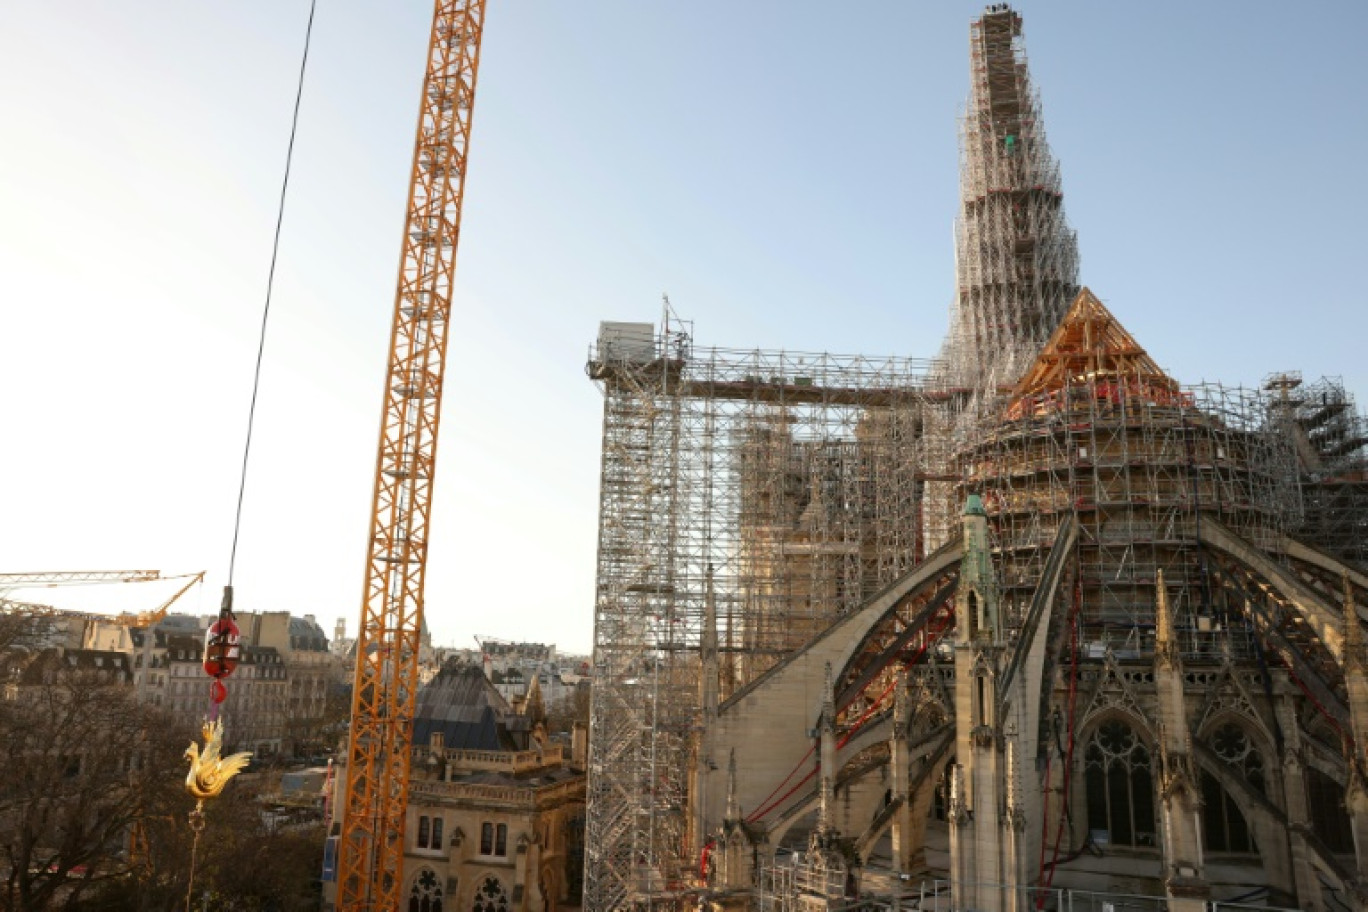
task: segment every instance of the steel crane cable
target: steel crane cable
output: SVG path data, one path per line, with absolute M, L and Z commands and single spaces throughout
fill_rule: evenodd
M 235 563 L 255 412 L 258 396 L 266 333 L 278 256 L 285 204 L 297 131 L 298 119 L 312 30 L 316 8 L 316 0 L 311 0 L 300 66 L 283 177 L 280 194 L 264 303 L 261 320 L 240 476 L 228 573 L 226 597 L 230 594 L 234 576 Z
M 317 0 L 311 0 L 305 33 L 279 200 L 259 333 L 233 526 L 228 572 L 218 622 L 212 626 L 207 637 L 204 662 L 206 672 L 212 677 L 210 719 L 216 717 L 218 704 L 227 696 L 220 679 L 230 674 L 237 661 L 239 647 L 233 612 L 233 584 L 256 406 L 258 398 L 266 335 L 290 174 Z

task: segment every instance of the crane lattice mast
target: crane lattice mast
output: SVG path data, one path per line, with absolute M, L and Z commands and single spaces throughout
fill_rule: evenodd
M 415 148 L 380 433 L 368 555 L 356 652 L 353 702 L 338 877 L 339 910 L 397 910 L 400 906 L 404 831 L 430 514 L 442 388 L 469 137 L 486 0 L 436 0 Z
M 0 573 L 0 592 L 18 588 L 48 587 L 128 582 L 144 582 L 161 580 L 160 571 L 154 570 L 121 570 L 117 571 L 57 571 L 26 573 Z

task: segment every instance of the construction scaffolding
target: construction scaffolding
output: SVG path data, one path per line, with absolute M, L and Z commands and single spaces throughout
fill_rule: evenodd
M 1217 624 L 1198 538 L 1202 514 L 1211 515 L 1266 552 L 1279 550 L 1281 535 L 1301 520 L 1294 454 L 1268 393 L 1210 384 L 1184 388 L 1165 374 L 1091 292 L 1084 289 L 1033 365 L 956 453 L 957 497 L 981 494 L 993 530 L 1004 616 L 1011 625 L 1023 618 L 1063 520 L 1073 518 L 1079 530 L 1075 564 L 1088 641 L 1140 650 L 1152 630 L 1156 580 L 1160 572 L 1177 593 L 1174 608 L 1182 628 Z
M 804 644 L 921 559 L 927 537 L 946 534 L 923 508 L 923 486 L 949 458 L 945 434 L 928 434 L 961 397 L 926 385 L 933 364 L 913 359 L 717 349 L 694 350 L 688 326 L 669 321 L 658 335 L 650 324 L 604 324 L 588 368 L 605 396 L 587 845 L 586 906 L 615 910 L 667 899 L 691 883 L 687 859 L 694 855 L 686 813 L 693 742 L 701 711 L 700 648 L 706 633 L 716 639 L 719 657 L 718 695 L 722 700 Z
M 1197 537 L 1202 514 L 1214 515 L 1247 540 L 1270 552 L 1278 548 L 1279 536 L 1298 520 L 1299 506 L 1292 451 L 1269 422 L 1269 400 L 1258 391 L 1209 385 L 1173 389 L 1171 394 L 1156 395 L 1155 388 L 1117 383 L 1111 377 L 1081 377 L 987 432 L 961 456 L 963 491 L 982 494 L 995 536 L 1005 619 L 1014 626 L 1024 617 L 1062 520 L 1072 515 L 1078 522 L 1077 568 L 1087 641 L 1136 650 L 1148 647 L 1154 622 L 1155 584 L 1160 572 L 1174 593 L 1179 626 L 1194 630 L 1216 624 Z
M 1065 219 L 1057 164 L 1050 153 L 1026 66 L 1019 15 L 995 6 L 972 26 L 972 91 L 962 129 L 962 207 L 957 226 L 958 293 L 940 361 L 727 350 L 695 351 L 689 327 L 666 320 L 659 335 L 648 324 L 604 324 L 588 370 L 605 394 L 587 835 L 585 905 L 605 910 L 676 902 L 690 886 L 695 834 L 687 821 L 693 739 L 709 699 L 725 698 L 817 635 L 949 538 L 957 519 L 961 478 L 951 454 L 972 444 L 994 412 L 999 384 L 1014 379 L 1055 328 L 1077 291 L 1077 242 Z M 705 632 L 718 655 L 718 681 L 700 681 Z
M 1307 385 L 1298 371 L 1270 374 L 1262 384 L 1273 405 L 1281 427 L 1296 452 L 1304 507 L 1304 520 L 1294 529 L 1297 539 L 1368 571 L 1368 425 L 1339 377 L 1325 377 Z
M 1049 148 L 1041 115 L 1040 100 L 1028 73 L 1020 15 L 1003 5 L 986 11 L 971 27 L 971 92 L 961 126 L 961 207 L 956 226 L 957 292 L 941 357 L 949 374 L 947 385 L 989 389 L 1014 381 L 1058 324 L 1079 289 L 1077 240 L 1065 217 L 1059 167 Z
M 689 810 L 701 731 L 722 702 L 904 575 L 956 532 L 965 496 L 978 493 L 989 515 L 1005 621 L 1020 625 L 1066 517 L 1078 532 L 1069 558 L 1069 598 L 1077 600 L 1087 656 L 1152 651 L 1157 579 L 1166 579 L 1181 637 L 1212 636 L 1231 627 L 1231 608 L 1199 544 L 1204 515 L 1276 558 L 1285 532 L 1368 567 L 1368 433 L 1342 386 L 1331 380 L 1304 387 L 1299 375 L 1279 375 L 1258 391 L 1210 384 L 1185 388 L 1163 373 L 1092 294 L 1078 287 L 1077 239 L 1065 220 L 1058 165 L 1048 148 L 1015 11 L 996 3 L 971 28 L 972 90 L 962 128 L 961 203 L 956 236 L 957 295 L 937 360 L 695 348 L 692 329 L 667 310 L 663 323 L 603 323 L 587 369 L 604 396 L 584 905 L 595 910 L 682 908 L 698 897 L 702 818 Z M 838 891 L 805 868 L 760 859 L 757 900 L 764 908 L 797 908 Z
M 1085 648 L 1147 654 L 1152 648 L 1156 582 L 1162 571 L 1183 637 L 1209 636 L 1233 624 L 1198 544 L 1204 515 L 1275 556 L 1283 534 L 1304 526 L 1287 392 L 1204 384 L 1185 388 L 1163 373 L 1086 288 L 1016 388 L 999 394 L 944 387 L 940 364 L 912 359 L 695 348 L 688 324 L 604 324 L 587 368 L 605 395 L 587 832 L 586 903 L 600 909 L 672 907 L 694 889 L 700 834 L 691 829 L 688 809 L 699 731 L 707 712 L 912 568 L 952 532 L 965 496 L 979 493 L 989 515 L 1006 624 L 1020 625 L 1065 518 L 1078 524 L 1073 561 Z M 703 679 L 705 645 L 716 643 L 716 679 Z M 1315 423 L 1303 407 L 1299 427 Z

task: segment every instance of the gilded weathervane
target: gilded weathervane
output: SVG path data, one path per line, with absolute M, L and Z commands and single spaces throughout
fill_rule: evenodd
M 193 891 L 194 867 L 199 837 L 205 826 L 203 810 L 205 800 L 218 797 L 231 779 L 248 766 L 252 755 L 248 752 L 236 753 L 224 758 L 221 754 L 222 742 L 222 723 L 216 720 L 205 722 L 201 731 L 205 744 L 202 754 L 197 743 L 192 742 L 184 753 L 190 764 L 190 769 L 186 779 L 186 789 L 198 802 L 189 815 L 189 825 L 195 835 L 192 850 L 190 880 L 187 891 L 187 911 L 189 908 Z

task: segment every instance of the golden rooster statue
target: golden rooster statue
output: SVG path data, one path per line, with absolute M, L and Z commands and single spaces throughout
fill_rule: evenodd
M 189 793 L 198 800 L 197 810 L 202 807 L 204 800 L 217 797 L 223 790 L 229 781 L 248 765 L 252 756 L 250 752 L 237 753 L 225 758 L 221 756 L 222 736 L 222 725 L 219 721 L 205 722 L 202 730 L 205 746 L 202 754 L 197 743 L 192 742 L 184 754 L 190 763 L 190 769 L 186 781 L 186 787 Z

